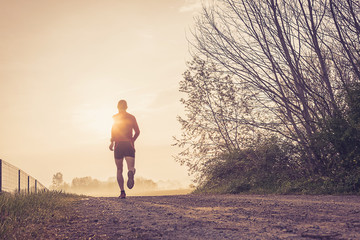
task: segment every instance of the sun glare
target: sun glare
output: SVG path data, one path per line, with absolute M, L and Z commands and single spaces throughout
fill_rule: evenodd
M 111 128 L 113 123 L 112 117 L 115 112 L 113 108 L 105 108 L 100 106 L 96 107 L 86 106 L 81 109 L 76 111 L 73 116 L 74 122 L 78 127 L 84 131 L 88 132 L 89 136 L 95 134 L 102 138 L 110 137 Z

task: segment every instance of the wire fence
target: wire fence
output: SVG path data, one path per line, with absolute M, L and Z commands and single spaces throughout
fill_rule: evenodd
M 3 160 L 0 159 L 0 192 L 7 192 L 12 193 L 16 192 L 35 193 L 39 191 L 48 190 L 45 186 L 39 182 L 37 180 L 20 169 Z

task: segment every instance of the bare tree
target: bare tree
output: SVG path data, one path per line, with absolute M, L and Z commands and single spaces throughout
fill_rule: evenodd
M 193 34 L 195 38 L 193 45 L 195 55 L 207 56 L 237 77 L 237 84 L 244 85 L 249 92 L 256 92 L 257 105 L 262 107 L 272 114 L 270 122 L 260 118 L 253 118 L 248 124 L 283 135 L 299 144 L 306 153 L 305 165 L 310 173 L 318 173 L 325 170 L 327 163 L 327 154 L 323 152 L 314 144 L 313 136 L 317 134 L 325 120 L 342 114 L 343 101 L 340 93 L 346 81 L 354 81 L 354 76 L 358 74 L 359 62 L 359 26 L 358 22 L 359 4 L 354 1 L 348 0 L 343 4 L 338 0 L 323 1 L 317 0 L 238 0 L 218 0 L 215 4 L 203 7 L 203 14 L 198 17 Z M 349 63 L 352 68 L 347 74 L 355 73 L 351 79 L 338 78 L 343 69 L 339 69 L 339 61 L 343 64 Z M 335 43 L 340 43 L 336 51 L 331 47 Z M 346 59 L 340 56 L 340 50 L 346 53 Z M 345 9 L 347 14 L 340 14 Z
M 328 29 L 329 35 L 333 41 L 329 43 L 328 49 L 332 56 L 332 60 L 334 60 L 338 78 L 342 81 L 342 83 L 345 88 L 354 82 L 358 82 L 360 79 L 360 18 L 360 5 L 359 1 L 347 0 L 344 1 L 340 0 L 329 0 L 329 17 L 333 24 L 333 28 Z

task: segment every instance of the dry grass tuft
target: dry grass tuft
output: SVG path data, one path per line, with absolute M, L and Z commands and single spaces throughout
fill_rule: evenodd
M 80 199 L 80 196 L 71 194 L 67 194 L 56 191 L 43 191 L 45 192 L 27 194 L 21 193 L 16 194 L 0 193 L 0 239 L 32 239 L 37 237 L 52 222 L 58 221 L 62 219 L 67 219 L 71 210 L 72 203 Z

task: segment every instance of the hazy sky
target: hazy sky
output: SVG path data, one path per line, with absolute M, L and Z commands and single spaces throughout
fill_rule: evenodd
M 6 0 L 0 0 L 0 158 L 22 169 L 47 186 L 51 183 L 52 175 L 59 171 L 63 173 L 65 181 L 69 182 L 75 177 L 89 176 L 102 180 L 115 176 L 115 166 L 112 153 L 108 149 L 113 114 L 117 112 L 117 100 L 124 99 L 128 101 L 128 111 L 136 116 L 141 130 L 141 134 L 136 144 L 137 151 L 136 161 L 137 175 L 156 181 L 163 180 L 182 181 L 186 186 L 189 182 L 186 169 L 174 161 L 172 156 L 177 150 L 170 146 L 173 142 L 172 136 L 180 133 L 180 126 L 175 117 L 183 112 L 183 107 L 179 102 L 178 84 L 186 67 L 186 61 L 190 60 L 186 38 L 193 23 L 193 16 L 199 8 L 199 2 L 187 0 Z

